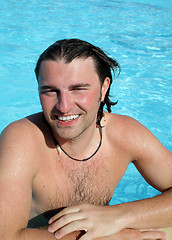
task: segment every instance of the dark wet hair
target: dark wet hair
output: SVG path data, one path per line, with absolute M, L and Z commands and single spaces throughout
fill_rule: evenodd
M 36 77 L 39 84 L 39 73 L 42 60 L 43 61 L 50 60 L 54 61 L 58 61 L 63 59 L 66 63 L 70 63 L 73 60 L 77 58 L 86 58 L 90 57 L 93 59 L 95 66 L 96 71 L 99 77 L 101 86 L 104 82 L 104 81 L 107 76 L 110 80 L 110 85 L 105 97 L 104 101 L 100 103 L 100 105 L 97 116 L 97 123 L 100 127 L 100 122 L 102 118 L 103 114 L 103 109 L 106 104 L 107 111 L 111 113 L 111 106 L 115 105 L 118 103 L 116 102 L 112 102 L 110 99 L 110 87 L 112 83 L 113 79 L 112 75 L 115 75 L 116 71 L 118 70 L 120 74 L 120 66 L 116 60 L 112 58 L 107 56 L 107 54 L 98 47 L 95 46 L 85 41 L 77 39 L 64 39 L 62 40 L 57 41 L 46 49 L 40 56 L 37 62 L 35 70 Z

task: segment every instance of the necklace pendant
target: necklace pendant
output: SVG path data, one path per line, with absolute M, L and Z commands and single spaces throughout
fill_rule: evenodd
M 57 148 L 56 146 L 58 154 L 61 155 L 61 149 L 59 145 L 57 145 Z

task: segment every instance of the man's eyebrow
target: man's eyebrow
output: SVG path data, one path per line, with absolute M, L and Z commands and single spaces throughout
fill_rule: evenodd
M 90 87 L 91 85 L 87 83 L 77 83 L 79 84 L 70 85 L 71 90 L 73 88 L 86 87 Z
M 86 87 L 90 87 L 91 85 L 87 83 L 79 83 L 77 84 L 73 84 L 69 86 L 69 89 L 79 88 Z M 40 85 L 39 88 L 40 90 L 55 89 L 56 89 L 56 87 L 52 85 Z
M 38 87 L 42 90 L 50 89 L 54 89 L 56 88 L 52 85 L 41 85 Z

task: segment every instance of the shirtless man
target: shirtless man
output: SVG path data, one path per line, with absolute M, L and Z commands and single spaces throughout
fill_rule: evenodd
M 86 240 L 99 239 L 106 240 L 165 239 L 165 234 L 155 228 L 172 226 L 172 152 L 168 151 L 147 129 L 135 120 L 129 117 L 110 113 L 112 103 L 109 98 L 109 92 L 112 81 L 112 70 L 120 68 L 118 63 L 96 47 L 86 42 L 75 39 L 58 41 L 47 49 L 39 58 L 35 71 L 38 82 L 40 99 L 43 111 L 12 123 L 2 132 L 0 144 L 0 214 L 1 218 L 0 225 L 0 239 L 7 240 L 52 240 L 56 239 L 73 240 L 79 239 Z M 137 168 L 147 181 L 162 193 L 154 198 L 112 206 L 108 205 L 115 189 L 125 172 L 130 162 L 134 163 Z M 105 104 L 108 112 L 102 111 Z

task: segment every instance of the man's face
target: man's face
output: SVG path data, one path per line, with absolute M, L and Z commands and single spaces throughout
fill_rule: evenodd
M 58 62 L 49 60 L 47 61 L 43 61 L 41 64 L 39 79 L 39 85 L 40 99 L 45 117 L 52 129 L 56 137 L 59 137 L 68 140 L 72 140 L 78 137 L 84 132 L 90 128 L 95 128 L 96 124 L 97 114 L 99 107 L 100 101 L 104 99 L 105 91 L 104 87 L 101 88 L 100 81 L 95 69 L 93 60 L 90 58 L 85 59 L 79 58 L 81 59 L 76 59 L 69 63 L 66 63 L 62 60 Z

